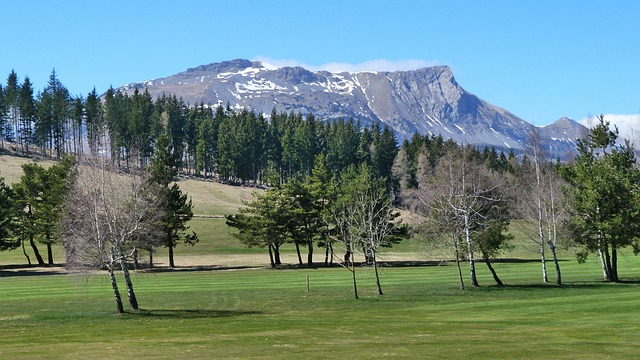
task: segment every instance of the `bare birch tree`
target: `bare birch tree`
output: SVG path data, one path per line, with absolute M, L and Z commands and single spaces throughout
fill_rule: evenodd
M 383 295 L 379 274 L 378 253 L 379 247 L 387 247 L 396 242 L 406 235 L 406 229 L 397 218 L 399 214 L 393 211 L 391 204 L 391 195 L 386 187 L 384 178 L 376 179 L 368 166 L 364 165 L 357 169 L 353 168 L 348 169 L 342 176 L 341 192 L 335 205 L 333 211 L 329 212 L 327 222 L 333 225 L 332 235 L 336 241 L 342 242 L 345 246 L 347 253 L 340 264 L 350 270 L 352 274 L 355 298 L 358 298 L 354 254 L 362 251 L 367 262 L 373 265 L 374 269 L 377 293 Z
M 338 205 L 334 205 L 332 209 L 325 214 L 325 220 L 329 229 L 329 237 L 334 241 L 344 244 L 346 253 L 343 259 L 335 256 L 332 248 L 331 254 L 332 260 L 336 257 L 336 262 L 341 266 L 349 270 L 352 276 L 352 280 L 355 299 L 359 299 L 357 283 L 356 267 L 355 262 L 355 254 L 359 247 L 357 234 L 353 232 L 350 224 L 354 221 L 351 219 L 352 213 L 345 202 Z
M 139 308 L 128 266 L 129 261 L 142 241 L 155 241 L 162 235 L 158 223 L 163 215 L 155 191 L 142 176 L 119 174 L 110 167 L 108 159 L 98 158 L 89 163 L 79 166 L 69 194 L 66 201 L 61 230 L 67 254 L 67 265 L 71 268 L 104 268 L 108 270 L 116 302 L 118 312 L 124 312 L 114 271 L 118 264 L 121 268 L 125 281 L 129 303 L 133 311 Z
M 379 248 L 389 245 L 392 238 L 401 233 L 401 224 L 398 218 L 399 213 L 392 211 L 390 196 L 380 189 L 369 189 L 369 190 L 356 194 L 356 200 L 352 205 L 352 210 L 351 225 L 358 237 L 367 257 L 373 264 L 378 295 L 383 295 L 379 276 L 378 253 Z
M 555 173 L 548 155 L 542 148 L 539 134 L 534 128 L 529 137 L 530 141 L 528 151 L 532 164 L 523 167 L 523 172 L 521 178 L 521 189 L 525 189 L 519 195 L 521 215 L 525 218 L 536 222 L 536 236 L 528 236 L 537 244 L 541 260 L 543 282 L 548 283 L 548 274 L 546 264 L 545 248 L 548 246 L 552 254 L 556 275 L 556 284 L 561 286 L 561 273 L 557 253 L 558 229 L 562 214 L 561 210 L 562 193 L 561 189 L 562 181 L 559 175 Z
M 503 206 L 505 205 L 505 185 L 500 175 L 487 168 L 485 164 L 471 160 L 469 155 L 470 150 L 467 146 L 459 149 L 452 149 L 438 161 L 433 171 L 420 171 L 418 175 L 418 189 L 413 197 L 422 204 L 423 211 L 434 220 L 442 222 L 440 228 L 448 227 L 454 246 L 457 252 L 458 238 L 462 239 L 466 244 L 466 257 L 469 263 L 469 273 L 471 285 L 475 287 L 479 286 L 476 275 L 475 256 L 475 250 L 489 250 L 480 248 L 480 244 L 476 244 L 476 237 L 489 230 L 499 221 L 505 221 Z M 461 288 L 465 287 L 461 280 Z

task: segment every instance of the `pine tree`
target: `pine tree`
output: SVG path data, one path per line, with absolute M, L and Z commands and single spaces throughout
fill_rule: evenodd
M 15 207 L 13 204 L 13 193 L 10 187 L 4 183 L 4 178 L 0 178 L 0 251 L 16 249 L 20 244 L 19 240 L 15 235 L 14 215 Z
M 14 203 L 17 216 L 18 236 L 24 244 L 28 241 L 34 252 L 39 265 L 44 265 L 45 263 L 37 248 L 36 241 L 43 243 L 47 248 L 47 263 L 52 266 L 53 262 L 52 246 L 57 240 L 56 227 L 60 218 L 63 202 L 69 187 L 69 180 L 74 164 L 73 158 L 64 156 L 63 160 L 46 169 L 37 163 L 29 163 L 22 166 L 23 174 L 19 183 L 13 185 Z
M 64 146 L 67 134 L 66 128 L 67 121 L 70 116 L 70 96 L 68 91 L 60 81 L 57 76 L 55 69 L 53 69 L 48 81 L 47 88 L 44 90 L 51 93 L 52 99 L 52 120 L 53 142 L 56 153 L 56 159 L 60 159 L 62 155 L 65 151 Z
M 373 145 L 375 150 L 372 156 L 372 158 L 375 170 L 377 176 L 386 179 L 388 186 L 390 189 L 392 177 L 392 169 L 395 158 L 398 152 L 398 147 L 396 139 L 392 129 L 385 124 L 384 129 L 380 135 L 374 138 L 374 143 Z
M 94 86 L 93 91 L 88 94 L 85 103 L 85 119 L 87 140 L 90 151 L 93 156 L 97 155 L 102 144 L 103 146 L 102 140 L 104 133 L 104 124 L 102 114 L 102 105 L 98 95 Z
M 570 225 L 574 239 L 584 247 L 578 260 L 584 260 L 589 252 L 594 252 L 599 255 L 605 280 L 613 282 L 619 281 L 617 266 L 618 250 L 630 246 L 639 250 L 640 230 L 640 212 L 637 211 L 640 200 L 639 196 L 640 172 L 637 167 L 634 152 L 628 141 L 623 145 L 617 144 L 618 130 L 610 130 L 608 123 L 601 114 L 598 124 L 592 128 L 588 138 L 578 141 L 578 155 L 573 164 L 564 168 L 563 176 L 571 184 L 570 195 L 571 214 Z
M 283 194 L 280 187 L 273 187 L 263 194 L 258 195 L 254 201 L 246 203 L 244 208 L 240 209 L 238 213 L 234 215 L 227 215 L 226 220 L 227 226 L 238 229 L 238 231 L 231 234 L 248 247 L 256 247 L 267 248 L 269 255 L 272 268 L 278 267 L 281 263 L 280 252 L 280 247 L 289 240 L 289 231 L 287 224 L 289 217 L 283 206 L 286 202 L 283 198 Z
M 18 106 L 20 94 L 20 86 L 18 81 L 18 77 L 14 70 L 12 70 L 7 79 L 7 84 L 5 88 L 5 102 L 9 115 L 9 120 L 6 125 L 5 130 L 5 138 L 9 141 L 15 141 L 18 135 L 19 117 L 19 110 Z
M 5 135 L 7 131 L 6 127 L 8 122 L 7 120 L 8 108 L 5 91 L 1 83 L 0 86 L 0 145 L 4 150 Z
M 23 152 L 28 156 L 29 154 L 29 146 L 33 140 L 33 125 L 36 120 L 36 105 L 33 96 L 33 89 L 29 77 L 25 77 L 24 81 L 20 89 L 20 92 L 18 105 L 20 113 L 20 133 L 21 145 L 24 146 Z
M 181 239 L 186 245 L 194 245 L 198 242 L 198 238 L 195 232 L 188 234 L 186 233 L 189 228 L 187 224 L 189 220 L 193 217 L 193 207 L 192 202 L 186 193 L 182 193 L 178 184 L 173 183 L 173 179 L 177 174 L 177 168 L 169 138 L 163 134 L 156 141 L 156 150 L 154 156 L 151 160 L 150 173 L 150 181 L 155 184 L 159 185 L 159 195 L 164 213 L 162 217 L 161 224 L 164 235 L 162 243 L 169 251 L 169 264 L 171 268 L 175 267 L 174 256 L 173 257 L 174 249 Z
M 85 117 L 85 101 L 82 96 L 78 96 L 71 99 L 72 105 L 71 113 L 72 115 L 73 146 L 74 148 L 73 150 L 76 155 L 81 155 L 83 152 L 83 135 L 82 130 Z

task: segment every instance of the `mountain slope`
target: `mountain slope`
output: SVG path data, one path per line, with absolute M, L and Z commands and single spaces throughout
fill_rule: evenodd
M 463 89 L 456 81 L 450 68 L 445 66 L 428 67 L 411 71 L 342 73 L 312 72 L 300 67 L 275 67 L 263 63 L 240 59 L 191 68 L 173 76 L 125 85 L 119 89 L 131 93 L 136 89 L 147 89 L 154 98 L 163 94 L 176 94 L 192 105 L 197 103 L 230 105 L 236 108 L 246 108 L 269 115 L 274 108 L 278 111 L 312 113 L 317 117 L 328 119 L 352 117 L 366 124 L 381 122 L 392 127 L 400 139 L 410 137 L 416 132 L 422 134 L 437 134 L 462 142 L 505 149 L 523 150 L 529 134 L 534 126 L 503 109 L 488 103 Z M 539 128 L 544 143 L 554 157 L 564 157 L 568 153 L 575 151 L 575 139 L 570 136 L 560 137 L 555 133 L 557 126 Z M 573 122 L 564 125 L 572 127 L 567 134 L 579 133 L 583 125 Z

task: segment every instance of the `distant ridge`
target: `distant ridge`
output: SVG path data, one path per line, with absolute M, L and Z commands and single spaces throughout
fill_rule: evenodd
M 381 72 L 331 73 L 326 71 L 312 72 L 301 67 L 277 67 L 262 62 L 237 59 L 190 68 L 175 75 L 122 86 L 118 89 L 132 94 L 135 89 L 147 89 L 154 98 L 164 94 L 175 94 L 192 105 L 200 103 L 215 105 L 230 105 L 235 108 L 246 108 L 269 115 L 274 108 L 278 111 L 310 113 L 323 119 L 347 118 L 351 117 L 365 124 L 379 122 L 390 125 L 400 140 L 411 137 L 414 133 L 425 134 L 438 134 L 456 141 L 520 152 L 524 151 L 528 137 L 534 126 L 506 110 L 491 104 L 464 90 L 456 81 L 450 68 L 446 66 L 437 66 L 408 71 Z M 545 147 L 553 157 L 566 158 L 575 152 L 575 142 L 585 130 L 584 126 L 572 120 L 563 118 L 550 125 L 538 129 Z

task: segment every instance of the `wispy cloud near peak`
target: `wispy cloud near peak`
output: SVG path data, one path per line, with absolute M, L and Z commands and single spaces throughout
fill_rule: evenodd
M 342 72 L 363 72 L 386 71 L 400 71 L 413 70 L 431 66 L 442 65 L 442 62 L 435 60 L 405 59 L 400 60 L 378 59 L 371 60 L 359 63 L 337 62 L 332 62 L 319 65 L 312 65 L 293 59 L 278 59 L 261 56 L 257 56 L 252 60 L 259 61 L 280 67 L 290 66 L 288 67 L 299 66 L 312 71 L 319 71 L 323 70 L 335 73 Z

